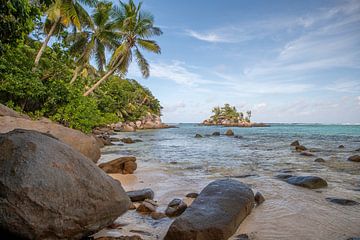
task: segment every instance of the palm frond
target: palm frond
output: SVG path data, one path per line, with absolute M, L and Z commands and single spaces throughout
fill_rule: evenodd
M 149 70 L 149 65 L 147 61 L 144 57 L 139 50 L 139 49 L 136 48 L 135 50 L 135 54 L 137 62 L 138 65 L 140 69 L 143 76 L 143 77 L 148 78 L 149 76 L 150 71 Z
M 137 39 L 137 44 L 142 48 L 154 53 L 159 54 L 161 53 L 161 49 L 159 45 L 154 41 L 153 40 Z

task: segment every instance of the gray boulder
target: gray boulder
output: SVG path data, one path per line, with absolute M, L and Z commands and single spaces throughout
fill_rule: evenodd
M 169 240 L 225 240 L 235 233 L 240 224 L 250 213 L 254 205 L 254 196 L 252 190 L 246 185 L 236 180 L 227 179 L 225 180 L 216 180 L 205 187 L 191 205 L 186 209 L 184 213 L 175 220 L 171 225 L 164 239 Z
M 173 199 L 168 205 L 166 211 L 165 209 L 165 214 L 169 217 L 175 217 L 180 215 L 185 211 L 187 207 L 186 203 L 185 203 L 180 199 Z
M 290 184 L 307 188 L 312 189 L 316 189 L 320 188 L 327 187 L 327 182 L 323 179 L 319 177 L 315 176 L 293 176 L 286 178 L 286 180 L 285 181 Z
M 126 193 L 131 200 L 132 202 L 136 202 L 143 201 L 146 199 L 152 199 L 154 198 L 154 194 L 153 190 L 149 188 L 145 188 L 145 189 L 130 191 L 126 192 Z
M 360 162 L 360 155 L 352 155 L 354 156 L 350 156 L 348 159 L 348 161 L 356 162 Z
M 230 129 L 228 129 L 225 133 L 226 136 L 234 136 L 234 132 Z
M 108 176 L 86 157 L 69 146 L 47 134 L 43 134 L 35 131 L 23 130 L 18 129 L 5 134 L 0 134 L 0 230 L 0 236 L 2 235 L 1 231 L 6 231 L 11 234 L 27 239 L 81 239 L 109 225 L 129 208 L 130 201 L 120 183 Z

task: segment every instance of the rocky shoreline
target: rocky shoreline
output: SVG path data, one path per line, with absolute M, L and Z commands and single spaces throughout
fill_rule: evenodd
M 199 124 L 199 125 L 204 126 L 215 126 L 232 127 L 270 127 L 270 125 L 268 124 L 263 123 L 245 122 L 232 123 L 230 122 L 222 122 L 216 123 L 206 120 L 204 122 Z

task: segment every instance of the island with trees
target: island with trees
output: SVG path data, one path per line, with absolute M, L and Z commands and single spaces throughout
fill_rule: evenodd
M 209 126 L 218 125 L 222 126 L 241 127 L 265 127 L 269 126 L 269 125 L 262 123 L 257 123 L 251 122 L 251 119 L 252 113 L 250 110 L 246 111 L 246 115 L 242 112 L 237 111 L 236 107 L 226 103 L 223 107 L 218 106 L 213 108 L 212 111 L 213 115 L 208 119 L 204 120 L 201 125 Z

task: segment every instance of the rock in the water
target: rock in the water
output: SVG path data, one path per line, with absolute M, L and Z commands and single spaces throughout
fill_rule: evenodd
M 163 219 L 161 218 L 166 218 L 167 217 L 164 213 L 158 212 L 152 212 L 151 215 L 152 218 L 156 220 Z
M 199 194 L 194 192 L 192 193 L 188 193 L 186 196 L 186 197 L 191 198 L 197 198 Z
M 149 202 L 145 201 L 143 202 L 137 207 L 136 211 L 143 213 L 148 213 L 155 212 L 157 206 L 154 205 Z
M 258 206 L 264 202 L 265 200 L 265 199 L 261 193 L 259 192 L 257 192 L 254 197 L 255 201 L 257 205 Z
M 304 151 L 300 153 L 300 155 L 305 156 L 315 156 L 315 155 L 309 152 Z
M 224 180 L 216 180 L 205 187 L 191 205 L 186 209 L 184 213 L 175 220 L 171 225 L 164 239 L 167 240 L 224 240 L 233 235 L 241 223 L 251 211 L 254 206 L 254 196 L 252 190 L 246 185 L 236 180 L 230 179 Z
M 220 136 L 220 132 L 213 132 L 212 135 L 215 136 Z
M 360 240 L 360 236 L 358 237 L 353 237 L 346 239 L 349 240 Z
M 286 177 L 285 181 L 290 184 L 307 188 L 312 189 L 316 189 L 320 188 L 327 187 L 327 182 L 323 179 L 319 177 L 315 176 L 292 176 L 287 178 Z
M 317 158 L 313 161 L 316 162 L 324 162 L 326 161 L 322 158 Z
M 131 156 L 124 156 L 126 157 L 121 157 L 108 162 L 102 163 L 99 166 L 101 169 L 107 173 L 125 173 L 123 174 L 131 173 L 136 170 L 136 163 L 135 163 L 136 159 L 135 157 Z M 133 162 L 134 164 L 128 163 L 129 162 Z M 125 164 L 127 164 L 126 166 L 126 170 L 125 168 Z
M 149 188 L 146 188 L 141 190 L 129 191 L 125 193 L 128 195 L 132 202 L 136 202 L 143 201 L 146 199 L 152 199 L 154 198 L 154 194 L 153 190 Z
M 326 199 L 326 200 L 332 203 L 333 203 L 346 206 L 350 206 L 359 205 L 359 202 L 357 202 L 353 200 L 339 198 L 335 198 L 329 197 L 327 198 Z
M 274 177 L 282 180 L 285 180 L 291 177 L 293 177 L 293 175 L 284 173 L 282 173 L 277 175 Z
M 242 234 L 235 236 L 235 240 L 249 240 L 249 236 L 246 234 Z
M 360 152 L 360 148 L 359 148 L 354 151 L 356 151 Z
M 100 157 L 100 148 L 97 141 L 93 136 L 87 135 L 77 130 L 71 129 L 63 126 L 59 124 L 54 123 L 47 119 L 33 121 L 33 120 L 15 117 L 5 116 L 0 117 L 0 133 L 5 133 L 11 131 L 15 129 L 23 129 L 32 130 L 52 135 L 56 138 L 70 146 L 84 155 L 90 159 L 95 163 Z
M 102 237 L 94 239 L 96 240 L 144 240 L 138 235 L 134 235 L 130 236 L 126 236 L 112 237 L 111 236 L 109 237 Z
M 227 136 L 234 136 L 234 132 L 230 129 L 228 129 L 225 134 Z
M 196 134 L 195 137 L 196 138 L 202 138 L 204 137 L 200 134 Z
M 119 140 L 123 142 L 123 143 L 130 144 L 135 143 L 135 141 L 133 139 L 129 138 L 123 138 Z
M 175 217 L 180 215 L 186 210 L 187 206 L 181 199 L 173 199 L 168 205 L 167 210 L 166 208 L 165 214 L 169 217 Z
M 298 140 L 294 141 L 289 145 L 292 146 L 296 146 L 294 147 L 299 146 L 300 146 L 300 144 Z
M 343 145 L 340 145 L 337 147 L 341 149 L 344 148 L 346 147 Z
M 308 150 L 307 149 L 307 148 L 301 145 L 297 145 L 299 146 L 295 146 L 295 150 L 299 152 L 304 151 Z
M 26 239 L 80 239 L 93 233 L 109 225 L 129 208 L 130 201 L 120 183 L 107 175 L 83 155 L 69 146 L 48 135 L 34 131 L 18 129 L 5 134 L 0 134 L 0 187 L 0 236 L 4 230 Z
M 360 155 L 352 155 L 354 156 L 350 156 L 348 159 L 348 161 L 359 162 L 360 162 Z
M 235 135 L 237 136 L 234 136 L 234 138 L 241 139 L 243 139 L 243 136 L 239 135 Z

